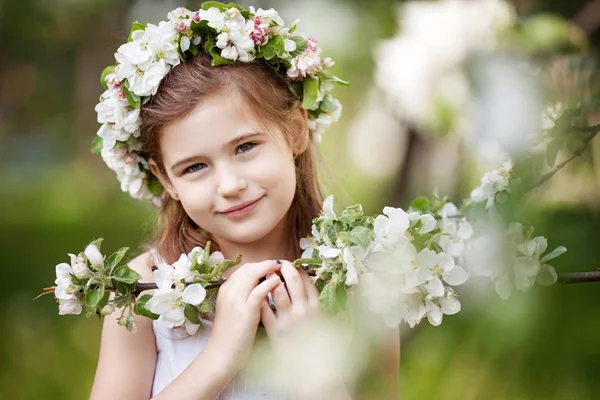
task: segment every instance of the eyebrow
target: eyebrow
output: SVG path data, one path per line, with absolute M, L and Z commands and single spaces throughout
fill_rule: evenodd
M 224 149 L 236 143 L 240 142 L 244 140 L 258 135 L 263 135 L 259 132 L 249 132 L 251 133 L 246 133 L 236 137 L 225 144 L 221 147 Z M 193 156 L 187 157 L 178 161 L 173 164 L 170 168 L 173 171 L 182 165 L 186 164 L 195 160 L 201 157 L 200 155 L 195 155 Z

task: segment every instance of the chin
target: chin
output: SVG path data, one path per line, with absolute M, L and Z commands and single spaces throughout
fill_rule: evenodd
M 227 224 L 227 228 L 214 235 L 233 243 L 242 243 L 246 244 L 260 241 L 272 232 L 277 227 L 277 221 L 253 218 L 245 221 L 234 222 Z

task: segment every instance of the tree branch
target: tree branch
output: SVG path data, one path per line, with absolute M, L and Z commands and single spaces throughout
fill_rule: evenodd
M 582 146 L 578 149 L 570 156 L 564 160 L 556 166 L 549 172 L 543 175 L 537 182 L 527 189 L 524 193 L 527 193 L 535 188 L 540 186 L 553 177 L 558 171 L 575 158 L 581 155 L 585 149 L 589 144 L 594 137 L 600 132 L 600 125 L 593 126 L 576 128 L 581 130 L 579 132 L 591 132 L 584 140 Z
M 600 282 L 600 269 L 599 271 L 587 272 L 578 272 L 558 274 L 557 282 L 563 284 L 581 283 L 590 282 Z

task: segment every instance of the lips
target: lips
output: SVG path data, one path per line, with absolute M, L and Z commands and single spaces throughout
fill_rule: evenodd
M 250 211 L 250 210 L 258 201 L 262 199 L 262 196 L 258 198 L 253 200 L 252 200 L 240 203 L 225 210 L 219 212 L 219 213 L 229 215 L 233 215 L 237 214 L 242 213 L 245 211 Z

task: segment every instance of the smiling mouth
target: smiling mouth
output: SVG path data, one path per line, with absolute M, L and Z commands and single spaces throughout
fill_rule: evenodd
M 230 211 L 222 212 L 220 213 L 222 214 L 229 217 L 240 217 L 248 214 L 255 209 L 264 196 L 261 197 L 239 208 Z

